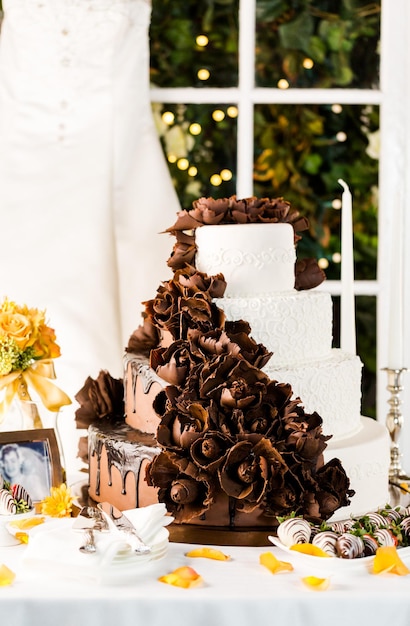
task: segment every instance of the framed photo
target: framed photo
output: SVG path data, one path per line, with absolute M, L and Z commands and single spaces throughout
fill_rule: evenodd
M 12 484 L 17 483 L 22 485 L 26 490 L 34 503 L 39 502 L 49 495 L 50 487 L 60 485 L 63 481 L 63 474 L 55 431 L 51 429 L 35 429 L 9 432 L 0 432 L 0 473 L 4 479 Z

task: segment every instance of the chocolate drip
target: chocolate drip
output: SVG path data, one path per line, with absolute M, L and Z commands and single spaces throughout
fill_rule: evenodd
M 127 354 L 125 358 L 124 389 L 127 388 L 129 369 L 131 372 L 131 392 L 133 400 L 132 412 L 136 414 L 136 387 L 138 378 L 140 378 L 142 389 L 144 394 L 148 394 L 153 383 L 158 382 L 161 386 L 164 386 L 164 381 L 159 377 L 155 373 L 149 366 L 147 359 L 143 355 Z
M 120 472 L 122 487 L 122 494 L 126 496 L 126 477 L 130 471 L 134 475 L 136 486 L 136 500 L 138 508 L 138 486 L 143 460 L 151 461 L 160 451 L 153 437 L 136 431 L 124 423 L 115 428 L 108 424 L 105 430 L 104 425 L 98 424 L 98 426 L 91 425 L 88 430 L 89 450 L 89 455 L 97 457 L 97 475 L 96 494 L 100 496 L 100 472 L 102 451 L 105 447 L 107 458 L 109 480 L 108 485 L 112 485 L 112 468 L 115 467 Z

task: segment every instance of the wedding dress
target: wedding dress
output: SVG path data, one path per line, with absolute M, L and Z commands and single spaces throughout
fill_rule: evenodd
M 141 321 L 142 301 L 153 297 L 160 282 L 169 277 L 166 262 L 172 248 L 172 238 L 160 233 L 174 222 L 179 206 L 155 130 L 149 98 L 149 56 L 148 35 L 151 7 L 145 0 L 3 0 L 4 16 L 0 38 L 0 207 L 1 229 L 0 264 L 0 296 L 46 310 L 49 322 L 56 332 L 63 356 L 56 361 L 58 384 L 72 396 L 80 389 L 88 375 L 95 377 L 102 368 L 117 376 L 122 376 L 122 358 L 128 338 Z
M 107 369 L 113 376 L 122 377 L 122 359 L 129 336 L 141 321 L 142 301 L 152 298 L 161 281 L 169 278 L 166 262 L 172 248 L 172 238 L 160 233 L 174 222 L 179 206 L 156 133 L 149 100 L 149 56 L 148 35 L 151 7 L 145 0 L 3 0 L 4 16 L 0 38 L 0 296 L 46 310 L 49 323 L 55 330 L 62 355 L 55 362 L 58 385 L 73 398 L 88 376 L 96 377 L 101 369 Z

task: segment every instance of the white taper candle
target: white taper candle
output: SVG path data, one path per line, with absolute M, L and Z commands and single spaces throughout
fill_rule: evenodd
M 341 231 L 341 336 L 340 345 L 343 350 L 352 354 L 356 354 L 355 302 L 354 291 L 354 273 L 353 250 L 353 225 L 352 202 L 352 196 L 348 186 L 341 178 L 337 182 L 343 187 L 342 200 Z

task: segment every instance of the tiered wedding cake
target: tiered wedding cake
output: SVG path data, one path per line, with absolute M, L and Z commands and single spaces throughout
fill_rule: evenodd
M 308 223 L 283 200 L 233 199 L 202 199 L 194 203 L 192 211 L 182 211 L 169 231 L 178 239 L 168 264 L 175 270 L 174 278 L 160 286 L 155 298 L 147 302 L 145 323 L 131 337 L 127 352 L 125 377 L 126 425 L 93 425 L 89 430 L 90 496 L 97 500 L 109 500 L 121 508 L 145 505 L 158 499 L 165 502 L 177 521 L 188 526 L 254 529 L 275 526 L 277 516 L 295 513 L 317 520 L 361 514 L 385 504 L 388 499 L 389 436 L 384 426 L 360 415 L 361 362 L 358 357 L 332 348 L 332 312 L 330 296 L 315 289 L 324 277 L 314 261 L 296 262 L 295 242 Z M 103 414 L 120 414 L 109 403 L 113 388 L 118 389 L 118 383 L 102 373 L 96 382 L 89 379 L 77 397 L 83 407 L 78 411 L 80 424 L 101 411 L 95 410 L 105 390 Z

